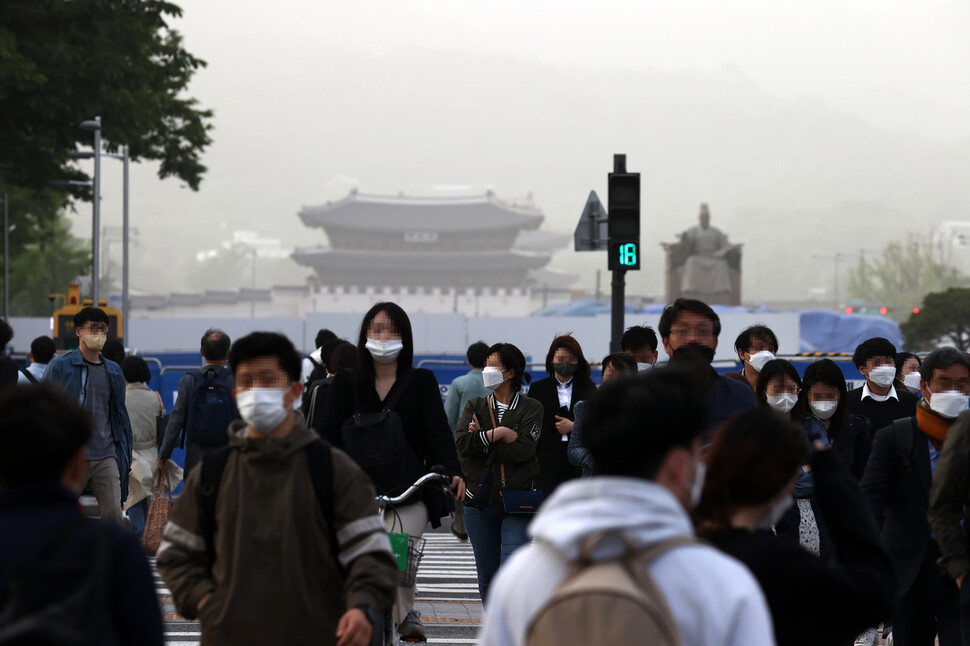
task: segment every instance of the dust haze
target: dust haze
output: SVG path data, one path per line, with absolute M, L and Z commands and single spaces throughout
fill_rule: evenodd
M 545 228 L 571 234 L 590 190 L 604 198 L 613 153 L 626 153 L 628 169 L 642 173 L 642 271 L 628 276 L 628 293 L 663 297 L 663 259 L 660 244 L 695 223 L 700 202 L 710 204 L 713 224 L 744 245 L 744 302 L 797 300 L 832 289 L 833 264 L 811 255 L 879 249 L 888 241 L 930 232 L 944 220 L 970 220 L 970 82 L 970 4 L 963 2 L 818 2 L 798 6 L 766 0 L 745 3 L 537 2 L 390 1 L 348 3 L 181 0 L 183 17 L 175 23 L 189 51 L 209 62 L 190 87 L 201 106 L 215 110 L 213 143 L 203 159 L 209 169 L 197 194 L 173 180 L 158 181 L 154 164 L 138 164 L 132 169 L 131 224 L 138 230 L 131 275 L 133 293 L 165 293 L 231 287 L 200 284 L 197 255 L 226 246 L 238 230 L 280 240 L 283 249 L 327 243 L 321 231 L 306 229 L 296 216 L 300 207 L 340 199 L 355 187 L 363 193 L 419 195 L 480 194 L 490 188 L 502 200 L 529 196 L 546 215 Z M 576 287 L 590 289 L 606 263 L 603 254 L 576 254 L 570 248 L 557 253 L 549 267 L 578 275 Z M 304 283 L 308 270 L 286 260 L 257 264 L 256 286 Z M 121 170 L 104 164 L 102 217 L 106 226 L 120 226 Z M 90 238 L 90 207 L 79 203 L 74 219 L 76 235 Z M 249 270 L 238 274 L 238 287 L 252 284 Z M 111 253 L 120 263 L 120 244 Z

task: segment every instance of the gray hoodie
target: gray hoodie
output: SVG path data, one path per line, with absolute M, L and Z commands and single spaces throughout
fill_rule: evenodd
M 589 479 L 566 482 L 548 499 L 528 529 L 535 542 L 520 549 L 500 571 L 491 586 L 481 642 L 483 646 L 515 646 L 524 644 L 526 632 L 534 617 L 549 598 L 566 571 L 567 562 L 577 557 L 586 538 L 598 530 L 621 530 L 645 546 L 673 537 L 694 535 L 691 521 L 680 503 L 665 487 L 642 479 L 598 476 Z M 674 548 L 654 561 L 649 571 L 669 603 L 684 646 L 770 646 L 775 644 L 771 618 L 760 587 L 745 565 L 703 543 Z M 620 554 L 622 542 L 612 544 L 601 542 L 592 557 L 605 560 Z

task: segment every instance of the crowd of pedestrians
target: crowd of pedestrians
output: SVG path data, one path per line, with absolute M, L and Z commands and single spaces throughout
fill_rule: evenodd
M 970 595 L 961 588 L 970 566 L 970 412 L 970 354 L 945 346 L 921 357 L 899 351 L 884 337 L 865 340 L 851 357 L 865 381 L 851 390 L 839 365 L 827 358 L 801 366 L 777 357 L 779 338 L 764 324 L 747 327 L 733 343 L 741 370 L 721 375 L 712 365 L 721 332 L 720 317 L 704 302 L 682 298 L 665 308 L 656 329 L 634 325 L 622 335 L 620 352 L 602 358 L 600 388 L 578 338 L 566 333 L 552 338 L 544 360 L 546 376 L 533 382 L 525 354 L 508 339 L 469 345 L 466 372 L 451 384 L 444 402 L 434 373 L 414 366 L 414 345 L 409 315 L 395 303 L 378 303 L 366 314 L 354 343 L 322 329 L 307 357 L 279 333 L 255 332 L 234 341 L 214 327 L 200 338 L 201 367 L 182 376 L 173 410 L 166 412 L 144 359 L 107 344 L 108 318 L 100 308 L 84 307 L 73 319 L 78 348 L 57 355 L 48 336 L 33 340 L 26 370 L 0 356 L 0 643 L 65 643 L 64 635 L 92 630 L 100 643 L 161 644 L 161 619 L 145 554 L 153 493 L 163 479 L 169 489 L 182 481 L 183 471 L 171 458 L 177 446 L 185 449 L 184 482 L 157 546 L 157 566 L 182 617 L 200 619 L 203 644 L 318 643 L 359 646 L 380 641 L 387 616 L 402 639 L 424 641 L 428 634 L 415 607 L 414 584 L 402 579 L 388 533 L 417 537 L 451 517 L 451 532 L 471 543 L 485 616 L 480 638 L 484 645 L 635 643 L 700 645 L 819 644 L 870 646 L 889 640 L 896 646 L 970 646 Z M 443 473 L 447 486 L 426 487 L 382 516 L 374 496 L 399 494 L 431 469 Z M 76 498 L 87 486 L 97 500 L 102 522 L 84 518 Z M 6 347 L 13 330 L 0 319 L 0 339 Z

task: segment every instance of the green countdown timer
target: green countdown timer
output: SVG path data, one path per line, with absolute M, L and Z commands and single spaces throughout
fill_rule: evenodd
M 640 270 L 640 261 L 639 242 L 615 242 L 610 244 L 608 269 L 612 270 L 616 269 L 635 270 Z

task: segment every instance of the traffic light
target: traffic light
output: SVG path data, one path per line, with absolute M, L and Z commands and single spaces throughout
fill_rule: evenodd
M 626 173 L 625 155 L 614 155 L 614 171 L 608 175 L 608 229 L 609 243 L 608 270 L 640 270 L 640 173 Z

